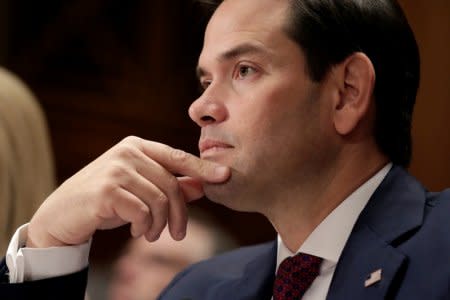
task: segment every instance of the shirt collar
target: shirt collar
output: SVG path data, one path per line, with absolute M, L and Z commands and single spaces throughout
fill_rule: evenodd
M 392 167 L 392 163 L 389 163 L 379 171 L 350 195 L 325 218 L 314 230 L 308 237 L 296 253 L 301 252 L 323 258 L 325 263 L 330 267 L 336 265 L 354 225 L 358 217 L 368 202 L 370 198 Z M 277 263 L 277 268 L 286 257 L 294 255 L 285 245 L 278 234 Z

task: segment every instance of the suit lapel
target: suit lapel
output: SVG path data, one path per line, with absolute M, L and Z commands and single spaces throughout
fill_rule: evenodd
M 271 299 L 274 280 L 275 278 L 277 244 L 275 240 L 271 245 L 270 249 L 252 262 L 248 264 L 245 274 L 245 279 L 246 283 L 242 281 L 239 288 L 246 289 L 246 293 L 250 296 L 246 299 L 256 299 L 267 300 Z
M 362 299 L 366 300 L 373 299 L 385 299 L 389 291 L 391 284 L 400 272 L 402 266 L 405 266 L 406 258 L 400 253 L 393 248 L 382 241 L 367 227 L 363 227 L 354 233 L 348 246 L 344 251 L 340 259 L 333 278 L 327 298 L 328 300 L 347 299 Z M 365 281 L 374 273 L 381 269 L 381 280 L 366 287 Z
M 243 272 L 231 280 L 227 278 L 217 283 L 208 295 L 208 299 L 221 300 L 227 300 L 231 299 L 236 300 L 251 300 L 255 299 L 262 300 L 269 300 L 272 295 L 272 289 L 276 264 L 276 241 L 268 244 L 260 253 L 256 253 L 254 258 L 247 265 L 242 266 Z
M 349 299 L 349 295 L 353 299 L 381 299 L 392 298 L 388 295 L 394 295 L 397 288 L 396 280 L 401 280 L 403 271 L 407 268 L 407 258 L 400 252 L 396 248 L 410 233 L 421 225 L 423 217 L 425 204 L 425 190 L 418 182 L 401 168 L 394 166 L 371 198 L 368 204 L 361 214 L 348 240 L 337 265 L 327 298 L 328 300 Z M 375 278 L 374 283 L 366 287 L 364 282 L 371 276 L 379 276 L 376 272 L 381 269 L 381 280 Z

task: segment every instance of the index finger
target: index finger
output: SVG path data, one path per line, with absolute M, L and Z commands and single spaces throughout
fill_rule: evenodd
M 201 159 L 191 154 L 179 149 L 173 148 L 164 144 L 141 139 L 141 149 L 143 153 L 160 164 L 171 172 L 187 176 L 207 182 L 212 183 L 220 183 L 225 181 L 229 178 L 231 173 L 229 167 L 221 165 L 217 163 Z

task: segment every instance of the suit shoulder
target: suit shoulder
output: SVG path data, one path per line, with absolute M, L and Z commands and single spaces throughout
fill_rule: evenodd
M 447 189 L 441 192 L 428 192 L 426 198 L 426 203 L 424 219 L 424 226 L 428 227 L 429 226 L 437 225 L 442 226 L 442 228 L 450 229 L 450 218 L 448 217 L 450 213 L 450 189 Z M 447 237 L 449 236 L 445 235 Z
M 238 275 L 238 273 L 242 272 L 244 266 L 262 256 L 266 256 L 269 258 L 273 255 L 274 258 L 276 254 L 276 245 L 274 241 L 266 243 L 257 245 L 243 247 L 230 251 L 193 265 L 190 269 L 197 269 L 203 272 L 209 270 L 220 270 L 221 273 L 234 274 Z
M 211 293 L 212 290 L 217 289 L 224 284 L 228 284 L 231 282 L 240 282 L 242 278 L 252 272 L 256 265 L 262 265 L 258 271 L 269 274 L 274 271 L 276 260 L 276 242 L 272 242 L 253 246 L 244 247 L 219 255 L 207 260 L 194 264 L 176 276 L 158 299 L 174 299 L 186 297 L 187 294 L 192 298 L 206 299 L 206 294 Z
M 428 192 L 426 196 L 427 198 L 427 206 L 434 207 L 450 207 L 450 188 L 449 188 L 439 192 Z

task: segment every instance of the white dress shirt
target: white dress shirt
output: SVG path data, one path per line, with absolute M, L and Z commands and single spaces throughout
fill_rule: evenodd
M 27 228 L 28 224 L 24 224 L 18 229 L 12 238 L 7 250 L 6 261 L 9 271 L 9 279 L 10 283 L 20 283 L 26 281 L 38 280 L 48 278 L 70 274 L 81 270 L 87 266 L 91 240 L 84 244 L 75 246 L 40 248 L 28 248 L 24 247 L 27 237 Z
M 316 300 L 325 299 L 338 261 L 346 242 L 359 215 L 376 189 L 392 167 L 391 163 L 383 168 L 375 175 L 356 190 L 328 215 L 313 231 L 297 252 L 301 252 L 323 258 L 319 275 L 314 281 L 302 299 L 307 300 Z M 10 274 L 10 283 L 18 283 L 29 280 L 36 280 L 64 275 L 76 272 L 88 266 L 88 259 L 91 242 L 76 246 L 56 247 L 39 249 L 35 248 L 23 248 L 27 235 L 27 223 L 18 229 L 14 235 L 7 250 L 6 261 Z M 286 257 L 293 255 L 278 235 L 277 268 Z
M 285 245 L 278 235 L 277 268 L 285 258 L 289 257 L 301 252 L 319 257 L 323 259 L 318 277 L 313 282 L 304 295 L 302 300 L 320 300 L 326 298 L 337 263 L 357 219 L 372 195 L 383 180 L 393 165 L 390 162 L 356 190 L 338 206 L 318 225 L 301 246 L 296 253 L 292 253 Z

